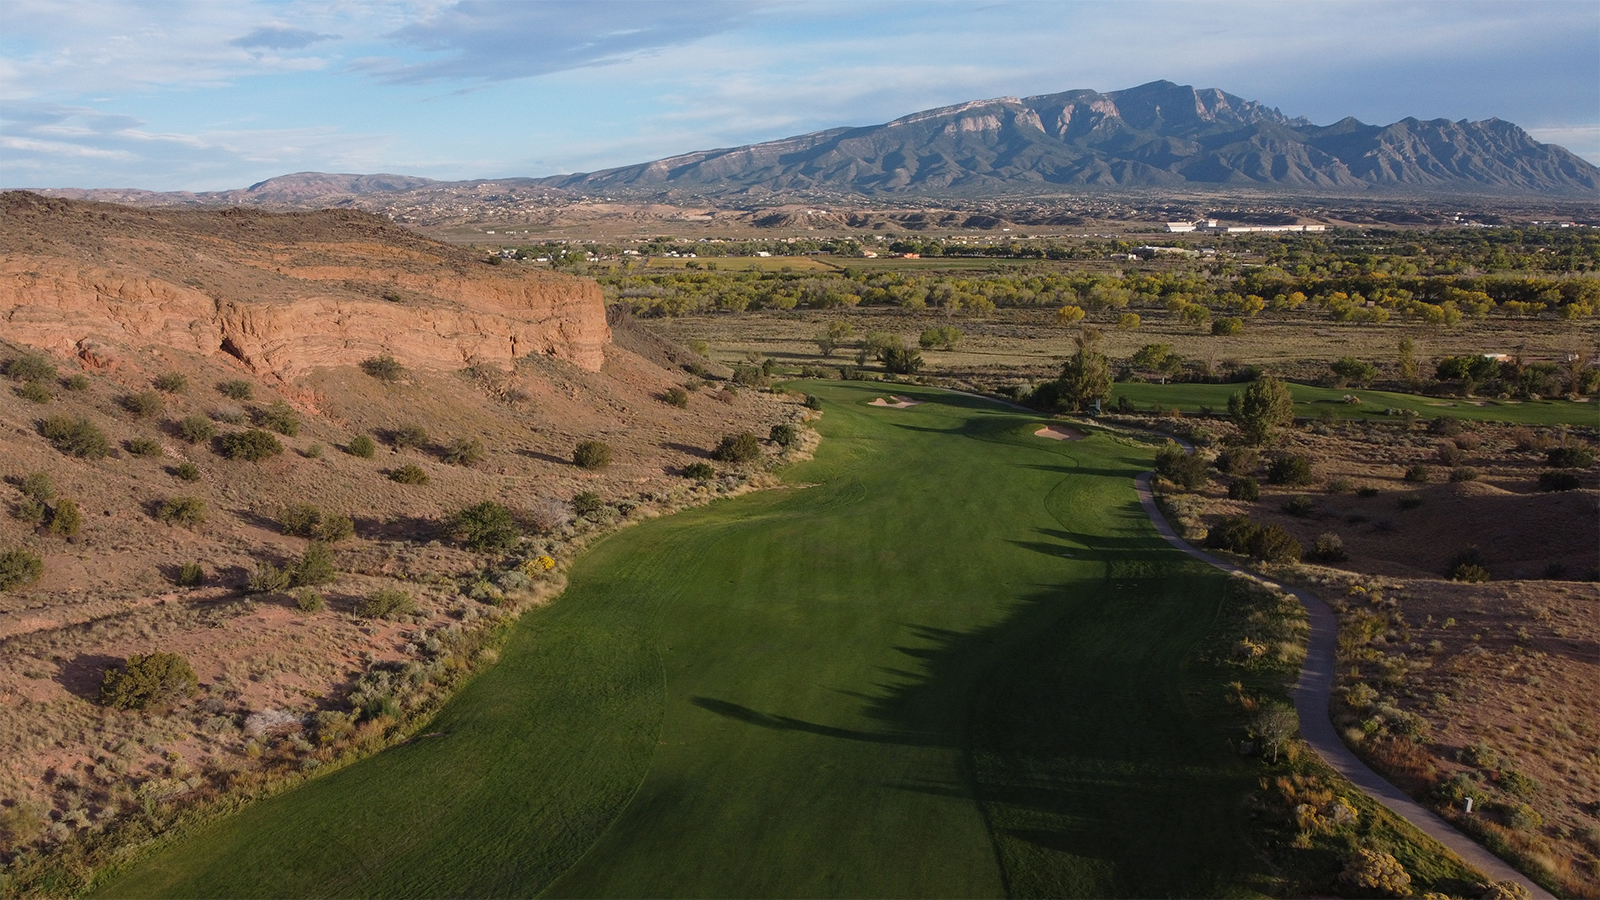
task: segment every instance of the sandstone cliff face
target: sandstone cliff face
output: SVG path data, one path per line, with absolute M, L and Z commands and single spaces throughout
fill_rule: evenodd
M 149 212 L 7 194 L 0 206 L 0 328 L 6 339 L 63 354 L 76 354 L 92 367 L 114 364 L 116 346 L 163 346 L 204 355 L 229 353 L 257 373 L 293 379 L 321 367 L 345 366 L 387 351 L 409 367 L 454 369 L 469 365 L 508 366 L 529 353 L 550 355 L 594 372 L 601 367 L 610 337 L 599 286 L 589 280 L 516 266 L 492 267 L 465 251 L 424 240 L 374 217 L 348 213 L 274 215 L 213 212 Z

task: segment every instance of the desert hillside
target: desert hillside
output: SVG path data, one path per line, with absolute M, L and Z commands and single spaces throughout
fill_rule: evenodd
M 502 269 L 359 212 L 275 214 L 233 211 L 149 211 L 7 193 L 0 209 L 0 595 L 0 857 L 13 862 L 29 848 L 89 839 L 149 809 L 151 800 L 205 799 L 271 773 L 302 772 L 382 737 L 484 658 L 484 629 L 558 589 L 561 565 L 589 538 L 619 524 L 736 490 L 762 469 L 761 459 L 730 464 L 709 458 L 722 435 L 749 431 L 761 437 L 805 412 L 792 397 L 722 382 L 718 367 L 607 315 L 596 284 L 576 277 Z M 199 690 L 139 709 L 109 709 L 100 693 L 107 668 L 153 652 L 180 653 L 194 668 Z M 454 522 L 459 512 L 488 500 L 510 511 L 512 534 L 485 544 Z M 587 441 L 602 444 L 610 457 L 575 465 L 575 450 Z M 384 591 L 407 598 L 381 610 L 370 602 Z M 763 439 L 765 457 L 791 452 Z

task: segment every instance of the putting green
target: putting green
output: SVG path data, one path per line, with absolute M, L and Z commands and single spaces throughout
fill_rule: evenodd
M 426 730 L 444 733 L 379 755 L 220 821 L 128 869 L 98 889 L 103 896 L 748 896 L 1249 895 L 1265 884 L 1263 865 L 1248 849 L 1243 799 L 1255 780 L 1196 696 L 1222 693 L 1184 663 L 1217 620 L 1224 578 L 1189 563 L 1157 537 L 1137 504 L 1131 478 L 1149 466 L 1149 451 L 1099 434 L 1067 443 L 1032 436 L 1041 420 L 968 397 L 897 387 L 923 403 L 907 409 L 872 408 L 867 384 L 807 384 L 827 402 L 818 457 L 787 472 L 787 486 L 632 527 L 599 543 L 574 566 L 565 596 L 522 619 L 495 666 L 465 688 Z

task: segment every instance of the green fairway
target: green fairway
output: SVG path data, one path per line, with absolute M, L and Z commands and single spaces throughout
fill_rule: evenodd
M 1220 675 L 1185 661 L 1218 623 L 1226 578 L 1187 560 L 1156 536 L 1136 501 L 1131 478 L 1150 463 L 1148 449 L 1101 434 L 1067 443 L 1032 436 L 1042 420 L 970 398 L 897 385 L 924 404 L 900 411 L 864 405 L 880 393 L 861 383 L 812 383 L 826 407 L 818 458 L 786 472 L 786 487 L 643 523 L 600 542 L 574 566 L 565 595 L 519 622 L 497 665 L 462 690 L 418 739 L 224 819 L 100 884 L 101 896 L 956 896 L 1239 896 L 1267 889 L 1267 866 L 1248 845 L 1245 803 L 1257 773 L 1228 747 L 1223 721 L 1197 697 L 1222 697 Z
M 1295 415 L 1302 417 L 1317 417 L 1327 410 L 1342 418 L 1384 417 L 1389 408 L 1411 410 L 1425 418 L 1452 416 L 1467 420 L 1533 425 L 1600 425 L 1600 404 L 1562 400 L 1543 400 L 1531 401 L 1444 398 L 1356 388 L 1325 388 L 1289 382 L 1288 386 L 1295 401 Z M 1193 414 L 1205 407 L 1219 413 L 1226 413 L 1229 396 L 1244 389 L 1242 384 L 1181 383 L 1164 385 L 1148 383 L 1118 383 L 1113 386 L 1111 403 L 1124 396 L 1143 409 L 1157 403 L 1167 408 L 1177 408 Z M 1362 403 L 1353 404 L 1343 401 L 1346 396 L 1358 397 Z

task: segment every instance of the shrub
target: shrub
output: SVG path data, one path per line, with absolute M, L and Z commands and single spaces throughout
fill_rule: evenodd
M 103 432 L 86 419 L 55 416 L 43 421 L 40 425 L 41 434 L 47 439 L 62 453 L 81 458 L 100 458 L 106 456 L 110 449 L 109 442 Z
M 1549 471 L 1541 473 L 1538 482 L 1539 491 L 1550 492 L 1566 491 L 1578 489 L 1581 485 L 1580 477 L 1576 473 L 1561 471 Z
M 71 499 L 61 499 L 51 511 L 49 529 L 51 533 L 68 538 L 77 536 L 81 530 L 82 522 L 82 515 L 75 501 Z
M 1539 813 L 1525 803 L 1511 803 L 1502 805 L 1502 809 L 1508 827 L 1515 831 L 1534 832 L 1542 828 L 1544 824 L 1544 818 Z
M 358 434 L 351 438 L 345 448 L 346 452 L 359 458 L 368 459 L 374 457 L 376 445 L 372 438 L 365 434 Z
M 185 393 L 189 386 L 188 378 L 180 372 L 166 372 L 157 376 L 153 381 L 153 385 L 160 391 L 167 393 Z
M 1260 489 L 1257 480 L 1249 475 L 1235 480 L 1229 485 L 1228 492 L 1229 499 L 1254 502 L 1260 498 Z
M 27 382 L 15 389 L 15 393 L 23 399 L 36 404 L 46 404 L 53 398 L 50 391 L 43 383 L 35 382 Z
M 1300 494 L 1291 496 L 1282 504 L 1282 510 L 1287 514 L 1299 517 L 1309 516 L 1314 510 L 1315 504 L 1312 498 L 1307 495 Z
M 374 378 L 385 382 L 392 383 L 397 381 L 404 376 L 405 370 L 391 354 L 385 353 L 380 355 L 363 360 L 360 364 L 362 371 Z
M 1421 483 L 1427 483 L 1431 481 L 1431 471 L 1427 465 L 1419 463 L 1408 468 L 1404 475 L 1406 481 Z
M 485 448 L 481 441 L 475 438 L 457 438 L 446 447 L 442 459 L 449 464 L 471 467 L 482 460 L 485 452 Z
M 276 399 L 265 408 L 258 408 L 252 411 L 252 419 L 258 427 L 265 428 L 286 436 L 294 436 L 298 434 L 300 423 L 292 408 L 283 399 Z
M 307 503 L 291 503 L 284 506 L 279 512 L 279 524 L 283 534 L 310 537 L 321 522 L 322 512 L 317 506 Z
M 323 446 L 319 443 L 312 443 L 302 454 L 309 459 L 321 459 L 323 454 Z
M 220 448 L 224 456 L 230 459 L 256 462 L 283 453 L 283 448 L 280 442 L 269 432 L 257 428 L 224 435 L 219 439 Z
M 1340 536 L 1332 532 L 1325 532 L 1316 539 L 1313 549 L 1309 556 L 1313 560 L 1323 562 L 1341 562 L 1347 560 L 1348 556 Z
M 375 591 L 360 600 L 355 609 L 357 615 L 369 618 L 393 618 L 416 613 L 415 600 L 410 593 L 397 588 L 383 588 Z
M 64 380 L 63 384 L 69 391 L 80 392 L 87 390 L 89 386 L 89 379 L 84 375 L 80 373 L 76 373 Z
M 274 593 L 287 589 L 292 579 L 292 572 L 281 569 L 269 562 L 261 562 L 247 576 L 245 590 L 251 593 Z
M 183 587 L 196 587 L 203 583 L 204 577 L 204 570 L 198 562 L 189 562 L 179 568 L 174 579 L 177 585 Z
M 1458 467 L 1451 470 L 1449 477 L 1449 481 L 1453 483 L 1457 483 L 1474 481 L 1478 479 L 1480 473 L 1476 469 L 1469 467 Z
M 1397 503 L 1398 507 L 1403 510 L 1411 510 L 1420 507 L 1424 501 L 1422 497 L 1416 494 L 1407 494 L 1398 498 Z
M 1280 526 L 1270 524 L 1263 527 L 1253 536 L 1249 548 L 1249 555 L 1257 559 L 1270 562 L 1283 563 L 1299 562 L 1302 555 L 1302 548 L 1296 539 Z
M 703 462 L 696 462 L 685 466 L 683 473 L 684 477 L 690 478 L 701 481 L 709 480 L 715 476 L 715 470 L 710 464 Z
M 159 442 L 150 438 L 133 438 L 125 442 L 124 446 L 128 453 L 134 456 L 143 458 L 158 457 L 162 455 L 163 451 Z
M 935 349 L 952 350 L 963 338 L 963 332 L 959 329 L 952 326 L 941 326 L 923 331 L 919 338 L 919 346 L 924 349 Z
M 1354 489 L 1352 482 L 1347 478 L 1343 477 L 1339 477 L 1328 480 L 1327 488 L 1329 494 L 1344 494 L 1352 492 Z
M 55 498 L 55 491 L 52 480 L 48 474 L 43 472 L 35 472 L 23 477 L 18 486 L 20 491 L 27 497 L 41 504 L 46 503 Z
M 23 548 L 16 548 L 0 553 L 0 591 L 10 590 L 37 580 L 43 574 L 43 563 L 40 557 Z
M 1450 441 L 1441 441 L 1436 448 L 1436 459 L 1441 466 L 1452 467 L 1460 465 L 1465 460 L 1465 454 L 1458 445 Z
M 507 508 L 493 501 L 485 501 L 460 511 L 449 521 L 449 528 L 454 537 L 471 550 L 483 553 L 505 552 L 515 547 L 521 537 L 521 532 Z
M 772 425 L 768 438 L 774 443 L 786 448 L 792 447 L 798 442 L 799 434 L 794 425 L 786 423 Z
M 1197 454 L 1186 453 L 1175 443 L 1169 441 L 1158 450 L 1154 464 L 1155 471 L 1163 477 L 1186 490 L 1196 490 L 1209 482 L 1209 467 L 1205 460 Z
M 822 400 L 816 395 L 807 394 L 804 401 L 804 405 L 807 409 L 818 410 L 822 409 Z
M 327 544 L 319 541 L 314 541 L 307 545 L 301 559 L 293 569 L 291 575 L 291 584 L 295 586 L 312 586 L 329 583 L 335 579 L 337 574 L 335 569 L 333 552 Z
M 1224 317 L 1213 320 L 1211 327 L 1211 334 L 1219 336 L 1228 336 L 1240 334 L 1244 329 L 1243 319 L 1236 317 Z
M 886 372 L 893 374 L 914 374 L 919 371 L 923 363 L 920 350 L 901 346 L 891 346 L 883 348 L 880 357 Z
M 38 526 L 44 522 L 47 512 L 47 508 L 44 504 L 25 497 L 12 508 L 11 515 L 15 518 L 32 526 Z
M 1301 486 L 1313 483 L 1314 477 L 1310 461 L 1307 457 L 1296 455 L 1283 455 L 1274 459 L 1269 466 L 1267 476 L 1269 483 Z
M 1459 419 L 1451 416 L 1441 416 L 1430 420 L 1427 429 L 1430 434 L 1446 437 L 1454 437 L 1462 433 L 1463 425 Z
M 326 607 L 323 596 L 314 590 L 308 588 L 298 592 L 295 596 L 295 604 L 298 611 L 309 614 L 321 611 Z
M 399 427 L 388 432 L 389 441 L 396 449 L 419 448 L 426 446 L 430 439 L 428 432 L 420 424 L 410 423 Z
M 1236 421 L 1247 443 L 1257 445 L 1265 443 L 1271 439 L 1276 429 L 1293 421 L 1293 400 L 1286 387 L 1279 381 L 1271 376 L 1262 376 L 1239 393 L 1231 396 L 1229 402 L 1229 413 Z
M 186 659 L 178 654 L 157 651 L 143 655 L 131 655 L 121 667 L 108 667 L 100 689 L 99 701 L 102 705 L 117 709 L 147 709 L 155 705 L 191 695 L 199 688 L 197 676 Z
M 177 525 L 192 529 L 204 523 L 208 509 L 206 501 L 198 497 L 186 496 L 178 496 L 163 501 L 158 507 L 156 517 L 159 521 L 171 525 Z
M 181 480 L 193 482 L 199 480 L 200 476 L 200 469 L 195 463 L 186 461 L 178 465 L 171 470 L 173 474 Z
M 591 517 L 602 511 L 605 507 L 603 500 L 596 492 L 582 492 L 573 497 L 570 505 L 574 516 L 581 518 Z
M 225 406 L 212 411 L 211 418 L 232 425 L 239 425 L 244 424 L 246 417 L 244 408 L 235 406 Z
M 689 396 L 687 391 L 681 387 L 674 387 L 667 390 L 662 396 L 663 401 L 669 405 L 678 408 L 686 408 L 689 403 Z
M 56 379 L 57 370 L 53 362 L 43 354 L 26 353 L 7 360 L 0 370 L 8 377 L 15 381 L 35 383 L 47 382 Z
M 235 379 L 222 382 L 216 386 L 220 393 L 232 399 L 239 400 L 249 400 L 253 395 L 253 385 L 250 381 L 242 379 Z
M 1411 896 L 1410 877 L 1395 857 L 1386 852 L 1362 848 L 1348 858 L 1342 872 L 1338 877 L 1340 883 L 1362 893 L 1375 893 L 1382 896 L 1397 897 Z
M 1594 464 L 1594 452 L 1587 447 L 1576 445 L 1551 447 L 1547 452 L 1547 465 L 1556 468 L 1588 468 Z
M 209 418 L 198 413 L 184 418 L 176 424 L 176 430 L 182 439 L 191 444 L 199 444 L 211 440 L 215 433 L 214 426 Z
M 1356 493 L 1358 497 L 1369 498 L 1378 496 L 1380 492 L 1379 488 L 1369 485 L 1365 485 L 1356 489 Z
M 431 480 L 428 474 L 419 466 L 415 464 L 407 464 L 390 471 L 387 477 L 398 483 L 410 485 L 427 485 Z
M 1451 580 L 1475 583 L 1481 583 L 1489 581 L 1491 577 L 1489 572 L 1483 564 L 1480 551 L 1475 547 L 1469 546 L 1456 555 L 1451 564 L 1450 575 Z
M 120 398 L 119 403 L 128 412 L 137 418 L 150 418 L 160 414 L 164 408 L 164 401 L 159 393 L 152 391 L 141 392 L 141 393 L 126 395 Z
M 717 460 L 730 463 L 743 463 L 758 460 L 761 456 L 760 440 L 751 432 L 742 432 L 734 435 L 724 435 L 711 455 Z
M 1348 382 L 1363 386 L 1370 384 L 1377 374 L 1377 368 L 1370 363 L 1350 356 L 1346 356 L 1329 365 L 1341 383 Z
M 1253 473 L 1259 465 L 1259 452 L 1253 448 L 1243 447 L 1233 447 L 1224 450 L 1219 454 L 1216 463 L 1218 470 L 1230 475 L 1243 475 Z
M 1209 530 L 1206 541 L 1207 545 L 1243 555 L 1248 554 L 1253 540 L 1260 530 L 1260 526 L 1253 522 L 1246 516 L 1233 516 L 1225 518 Z

